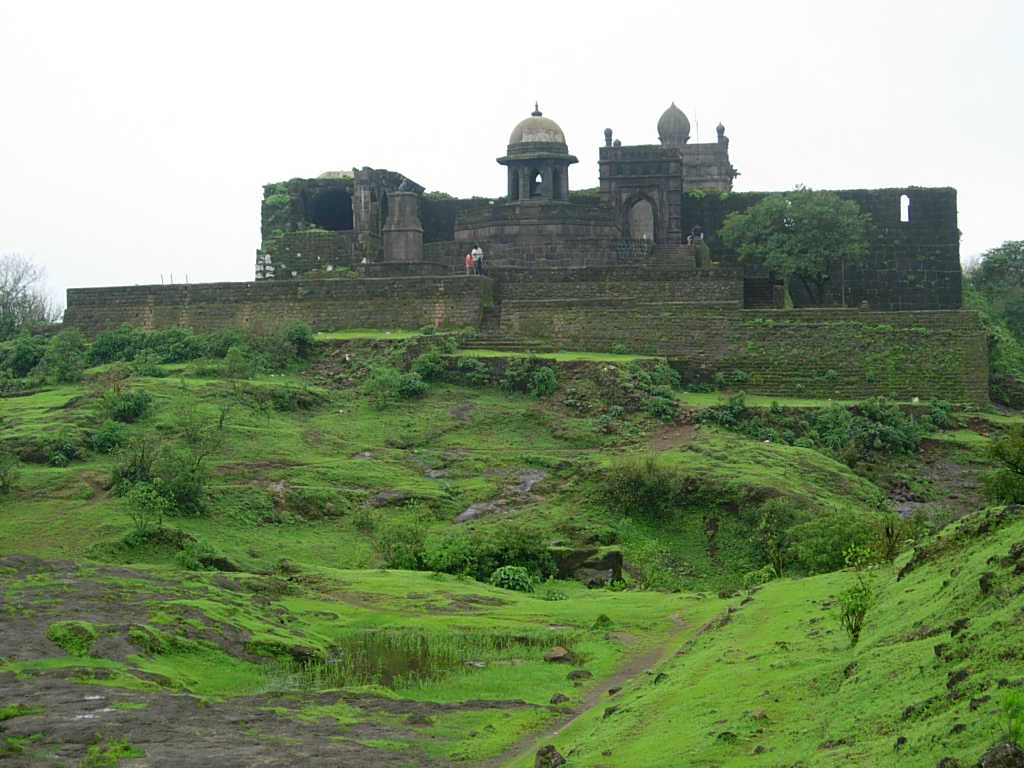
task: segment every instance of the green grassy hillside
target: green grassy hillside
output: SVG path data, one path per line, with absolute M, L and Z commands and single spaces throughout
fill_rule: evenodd
M 180 764 L 185 751 L 202 764 L 249 766 L 271 759 L 288 765 L 531 765 L 537 746 L 552 742 L 573 766 L 778 765 L 933 765 L 946 756 L 969 766 L 1004 730 L 1003 700 L 1024 678 L 1020 652 L 1024 524 L 1014 506 L 983 509 L 977 488 L 991 439 L 1020 427 L 1018 414 L 963 413 L 947 404 L 784 402 L 681 390 L 664 362 L 609 355 L 504 356 L 456 348 L 452 337 L 364 332 L 337 334 L 313 347 L 301 336 L 209 338 L 120 332 L 82 349 L 82 363 L 104 361 L 76 376 L 53 375 L 44 360 L 25 377 L 0 380 L 0 612 L 0 754 L 45 765 Z M 559 572 L 576 555 L 623 563 L 622 580 L 593 590 Z M 862 579 L 873 597 L 859 643 L 852 647 L 838 617 L 839 598 Z M 521 593 L 486 583 L 500 566 L 522 567 L 534 591 Z M 849 546 L 859 553 L 858 572 L 843 567 Z M 895 503 L 909 517 L 901 522 L 883 511 Z M 0 347 L 0 372 L 18 350 Z M 554 647 L 566 648 L 562 661 L 543 660 Z

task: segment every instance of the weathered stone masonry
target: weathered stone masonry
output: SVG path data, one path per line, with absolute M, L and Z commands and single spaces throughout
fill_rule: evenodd
M 490 301 L 491 281 L 485 278 L 463 277 L 424 277 L 416 278 L 381 278 L 274 281 L 69 289 L 64 323 L 79 328 L 91 336 L 126 322 L 148 330 L 176 326 L 203 332 L 225 327 L 305 321 L 318 331 L 352 327 L 418 328 L 430 323 L 442 329 L 479 325 L 484 304 Z

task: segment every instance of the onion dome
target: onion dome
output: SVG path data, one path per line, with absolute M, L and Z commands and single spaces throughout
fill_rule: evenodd
M 667 146 L 681 146 L 689 141 L 690 135 L 690 123 L 687 117 L 673 102 L 658 121 L 658 133 L 661 144 Z

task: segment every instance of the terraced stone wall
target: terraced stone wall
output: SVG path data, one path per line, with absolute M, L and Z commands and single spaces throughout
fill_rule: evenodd
M 505 300 L 501 307 L 501 329 L 508 334 L 549 340 L 566 349 L 609 351 L 621 344 L 631 352 L 667 356 L 688 382 L 711 382 L 720 373 L 733 388 L 763 394 L 841 398 L 860 398 L 879 394 L 903 399 L 940 397 L 954 401 L 987 402 L 987 343 L 979 318 L 973 311 L 866 312 L 855 310 L 748 310 L 663 303 L 640 304 L 626 300 L 595 299 L 575 301 Z
M 296 280 L 264 280 L 247 283 L 217 283 L 68 289 L 64 323 L 92 336 L 126 322 L 145 329 L 181 327 L 203 332 L 225 327 L 307 321 L 315 330 L 366 327 L 415 329 L 431 323 L 440 328 L 454 328 L 480 324 L 484 304 L 490 302 L 491 282 L 488 278 L 458 277 L 424 277 Z
M 631 266 L 602 266 L 559 268 L 493 268 L 488 272 L 497 282 L 497 298 L 501 301 L 556 301 L 607 298 L 644 303 L 653 301 L 701 303 L 741 306 L 743 299 L 743 282 L 738 269 L 691 269 L 635 265 Z

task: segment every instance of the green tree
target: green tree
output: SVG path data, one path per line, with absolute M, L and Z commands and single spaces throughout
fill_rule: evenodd
M 728 215 L 720 232 L 723 243 L 736 252 L 741 260 L 760 262 L 786 281 L 799 280 L 816 305 L 825 304 L 825 285 L 837 268 L 861 266 L 868 251 L 866 233 L 871 215 L 861 212 L 856 202 L 842 199 L 833 192 L 799 187 L 790 192 L 769 195 L 743 213 L 735 212 Z
M 1024 340 L 1024 240 L 1005 241 L 1001 246 L 991 249 L 983 254 L 979 262 L 969 270 L 967 275 L 970 282 L 987 299 L 993 314 L 1003 319 L 1016 338 Z

